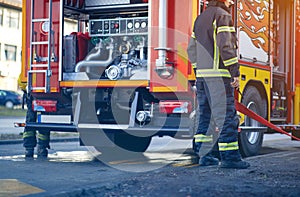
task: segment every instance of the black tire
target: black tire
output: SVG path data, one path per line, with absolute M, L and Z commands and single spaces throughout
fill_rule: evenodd
M 115 135 L 114 142 L 115 143 L 117 147 L 113 148 L 107 148 L 95 147 L 98 151 L 103 152 L 109 152 L 113 151 L 113 152 L 124 149 L 127 151 L 134 152 L 139 152 L 141 153 L 146 151 L 149 146 L 151 142 L 152 137 L 139 137 L 123 132 L 125 133 L 117 134 Z
M 262 146 L 264 132 L 253 129 L 253 131 L 248 131 L 250 130 L 244 131 L 242 130 L 239 134 L 239 141 L 240 151 L 243 157 L 247 157 L 257 155 Z M 251 86 L 247 87 L 243 95 L 242 102 L 245 106 L 253 111 L 262 117 L 265 118 L 267 117 L 267 102 L 266 98 L 262 97 L 259 91 L 254 86 Z M 244 122 L 242 126 L 246 126 L 261 127 L 262 125 L 258 122 L 252 119 L 245 115 L 245 118 Z
M 141 160 L 145 159 L 144 153 L 150 144 L 152 138 L 150 137 L 138 137 L 130 135 L 126 133 L 123 133 L 116 136 L 115 137 L 115 141 L 116 147 L 101 147 L 95 146 L 96 151 L 98 152 L 96 158 L 105 163 L 108 163 L 112 161 L 129 160 Z M 98 153 L 102 153 L 99 155 Z
M 122 133 L 117 135 L 116 134 L 115 141 L 116 145 L 117 145 L 120 147 L 129 151 L 136 152 L 145 152 L 146 150 L 149 146 L 151 142 L 152 137 L 139 137 L 126 133 Z

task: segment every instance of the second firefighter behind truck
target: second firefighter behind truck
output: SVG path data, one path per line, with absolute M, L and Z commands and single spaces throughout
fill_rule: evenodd
M 239 150 L 238 139 L 238 125 L 239 123 L 234 103 L 234 88 L 239 88 L 239 69 L 237 53 L 237 42 L 235 29 L 233 25 L 232 17 L 230 13 L 230 7 L 233 2 L 232 0 L 211 0 L 208 5 L 207 9 L 196 18 L 194 25 L 194 29 L 192 37 L 189 42 L 188 53 L 191 63 L 196 66 L 196 77 L 197 97 L 200 117 L 197 131 L 194 137 L 195 147 L 195 151 L 199 154 L 200 158 L 199 163 L 204 166 L 211 165 L 219 165 L 219 160 L 212 155 L 212 148 L 218 146 L 219 155 L 221 159 L 221 163 L 220 167 L 227 168 L 247 168 L 250 166 L 248 162 L 242 160 Z M 212 135 L 217 133 L 217 137 L 213 138 Z M 215 132 L 219 129 L 219 133 Z
M 37 153 L 38 159 L 46 159 L 48 156 L 48 150 L 46 150 L 50 148 L 49 142 L 50 144 L 50 131 L 39 131 L 37 134 L 37 130 L 29 129 L 25 127 L 23 134 L 23 145 L 25 149 L 25 158 L 28 159 L 32 159 L 34 155 L 34 149 L 38 144 L 37 149 Z M 37 116 L 36 112 L 32 109 L 32 104 L 33 98 L 30 93 L 27 92 L 26 88 L 27 84 L 26 82 L 22 82 L 20 74 L 18 81 L 19 86 L 22 90 L 24 94 L 25 99 L 27 106 L 26 120 L 25 121 L 26 123 L 31 122 L 36 122 Z

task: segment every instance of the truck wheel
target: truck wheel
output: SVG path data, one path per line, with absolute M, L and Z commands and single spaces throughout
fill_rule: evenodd
M 150 144 L 152 137 L 139 137 L 126 133 L 122 133 L 115 136 L 115 141 L 116 145 L 120 147 L 129 151 L 136 152 L 145 152 L 148 147 Z
M 245 157 L 257 155 L 262 145 L 264 132 L 256 130 L 253 128 L 253 130 L 241 131 L 239 134 L 239 141 L 240 151 L 243 157 Z M 267 103 L 266 99 L 261 96 L 259 92 L 255 87 L 251 86 L 245 90 L 242 100 L 242 102 L 245 106 L 259 115 L 264 118 L 266 118 L 267 114 Z M 245 118 L 243 126 L 252 127 L 259 127 L 263 126 L 260 123 L 252 119 L 245 115 Z
M 94 148 L 98 151 L 104 153 L 104 154 L 111 153 L 115 154 L 116 153 L 123 152 L 122 149 L 124 149 L 127 151 L 138 153 L 141 153 L 146 151 L 146 150 L 149 146 L 151 142 L 152 137 L 139 137 L 131 135 L 127 133 L 122 133 L 120 134 L 116 134 L 115 136 L 114 143 L 119 147 L 112 147 L 112 148 L 96 146 Z
M 142 160 L 146 159 L 143 153 L 144 152 L 145 152 L 148 147 L 150 143 L 152 138 L 150 137 L 144 137 L 146 138 L 138 137 L 127 134 L 126 135 L 122 134 L 122 135 L 115 136 L 115 143 L 117 147 L 100 147 L 96 146 L 94 147 L 97 152 L 97 158 L 101 161 L 105 163 L 110 163 L 111 161 L 130 160 Z M 102 153 L 99 155 L 98 153 Z
M 5 103 L 5 107 L 11 109 L 12 109 L 14 105 L 12 101 L 6 101 Z

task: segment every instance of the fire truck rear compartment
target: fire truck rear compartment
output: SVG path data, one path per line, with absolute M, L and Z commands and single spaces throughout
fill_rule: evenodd
M 63 81 L 82 80 L 114 80 L 127 79 L 131 80 L 142 79 L 148 79 L 148 64 L 147 60 L 148 36 L 148 9 L 147 4 L 135 4 L 131 6 L 125 5 L 103 9 L 101 2 L 98 6 L 93 5 L 89 6 L 92 1 L 87 1 L 85 9 L 79 10 L 82 12 L 78 17 L 78 13 L 65 6 L 65 17 L 78 18 L 86 16 L 82 14 L 88 10 L 89 13 L 85 28 L 88 29 L 88 33 L 77 32 L 64 36 L 63 77 Z M 134 7 L 138 8 L 135 10 L 131 9 Z M 123 9 L 121 13 L 119 9 Z M 107 13 L 108 9 L 111 12 Z M 79 24 L 81 22 L 79 18 Z

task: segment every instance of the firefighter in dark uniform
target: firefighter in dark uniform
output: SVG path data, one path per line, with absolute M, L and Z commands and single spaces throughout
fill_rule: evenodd
M 250 166 L 248 162 L 242 160 L 239 150 L 238 141 L 238 130 L 239 122 L 234 103 L 234 88 L 239 88 L 239 69 L 237 53 L 237 39 L 235 30 L 230 12 L 230 7 L 234 2 L 231 0 L 211 0 L 208 5 L 207 9 L 197 17 L 194 23 L 194 30 L 188 46 L 188 53 L 190 61 L 195 68 L 198 106 L 200 115 L 198 128 L 194 138 L 194 147 L 195 151 L 200 157 L 199 164 L 203 166 L 214 165 L 219 165 L 219 160 L 212 154 L 214 149 L 217 149 L 221 162 L 220 167 L 227 168 L 231 168 L 244 169 Z
M 36 138 L 37 131 L 29 129 L 25 128 L 23 134 L 23 145 L 25 148 L 25 158 L 28 159 L 32 159 L 34 155 L 34 149 L 38 143 L 37 152 L 38 159 L 46 159 L 48 155 L 48 150 L 46 149 L 50 148 L 49 144 L 50 140 L 50 132 L 48 131 L 39 131 L 37 136 L 38 140 Z M 21 76 L 20 74 L 18 81 L 19 86 L 22 90 L 24 94 L 25 99 L 23 99 L 23 101 L 25 100 L 27 105 L 27 109 L 26 118 L 25 122 L 36 122 L 37 116 L 36 112 L 33 111 L 32 106 L 33 97 L 28 93 L 27 92 L 26 88 L 27 84 L 21 81 Z

